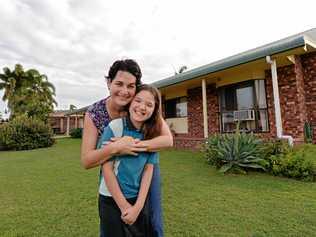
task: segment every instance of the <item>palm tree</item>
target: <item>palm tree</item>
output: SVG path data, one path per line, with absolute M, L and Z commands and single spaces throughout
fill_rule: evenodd
M 8 105 L 9 109 L 11 109 L 12 103 L 12 98 L 15 92 L 16 88 L 17 87 L 22 84 L 19 82 L 21 81 L 20 66 L 21 65 L 16 65 L 15 69 L 16 70 L 12 71 L 7 67 L 3 68 L 3 74 L 0 74 L 0 90 L 4 90 L 4 94 L 2 98 L 3 102 L 8 101 Z
M 187 66 L 183 65 L 185 66 L 180 67 L 179 71 L 177 72 L 180 74 L 184 72 L 184 71 L 188 69 Z
M 41 74 L 36 70 L 32 69 L 25 71 L 24 70 L 21 64 L 16 64 L 14 70 L 12 71 L 7 67 L 3 68 L 3 74 L 0 74 L 0 90 L 4 89 L 4 95 L 2 100 L 8 102 L 8 107 L 11 113 L 11 117 L 21 114 L 26 114 L 30 116 L 37 116 L 44 119 L 47 118 L 48 114 L 53 111 L 54 104 L 57 105 L 57 103 L 54 98 L 55 94 L 55 87 L 48 80 L 47 75 Z
M 70 104 L 69 109 L 71 111 L 75 110 L 76 109 L 78 108 L 74 105 L 72 104 Z
M 186 67 L 188 66 L 183 65 L 185 66 L 181 66 L 178 71 L 175 71 L 175 75 L 181 74 L 182 73 L 189 68 Z

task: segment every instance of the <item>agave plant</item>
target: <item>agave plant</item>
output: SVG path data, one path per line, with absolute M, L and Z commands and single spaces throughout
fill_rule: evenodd
M 212 136 L 207 142 L 205 151 L 207 160 L 213 165 L 219 168 L 219 172 L 226 173 L 227 171 L 234 170 L 244 171 L 248 168 L 257 169 L 264 169 L 263 165 L 264 161 L 262 157 L 261 141 L 252 134 L 240 133 L 237 125 L 237 131 L 233 134 L 221 134 Z
M 304 127 L 304 132 L 305 142 L 308 143 L 312 143 L 313 141 L 313 129 L 312 125 L 308 122 L 305 122 Z

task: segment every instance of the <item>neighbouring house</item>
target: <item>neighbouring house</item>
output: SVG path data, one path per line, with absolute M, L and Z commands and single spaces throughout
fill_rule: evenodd
M 197 147 L 212 134 L 234 132 L 237 122 L 239 120 L 241 130 L 255 133 L 264 138 L 282 138 L 292 140 L 296 143 L 304 142 L 304 123 L 308 123 L 316 127 L 316 28 L 254 49 L 253 49 L 173 76 L 153 83 L 160 91 L 162 95 L 164 117 L 175 134 L 175 146 L 181 148 L 193 148 Z M 316 129 L 313 129 L 314 143 L 316 142 Z
M 54 132 L 54 134 L 65 135 L 69 135 L 69 133 L 72 129 L 77 128 L 83 128 L 84 112 L 85 112 L 87 108 L 85 107 L 80 109 L 71 111 L 72 110 L 57 110 L 50 114 L 49 120 L 52 128 Z

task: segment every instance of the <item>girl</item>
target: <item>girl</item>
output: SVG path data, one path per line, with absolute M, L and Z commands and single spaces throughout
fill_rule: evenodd
M 104 179 L 101 179 L 99 190 L 100 196 L 100 219 L 102 230 L 105 236 L 112 237 L 141 236 L 147 237 L 154 236 L 151 223 L 149 217 L 149 211 L 145 204 L 153 173 L 154 164 L 158 163 L 157 153 L 141 152 L 136 158 L 129 155 L 114 157 L 109 161 L 103 164 L 102 172 Z M 127 117 L 117 119 L 112 121 L 105 129 L 99 142 L 99 146 L 103 143 L 107 143 L 111 138 L 116 137 L 128 136 L 135 139 L 151 139 L 160 135 L 162 123 L 160 112 L 160 97 L 157 89 L 148 85 L 143 85 L 138 90 L 136 95 L 130 104 Z

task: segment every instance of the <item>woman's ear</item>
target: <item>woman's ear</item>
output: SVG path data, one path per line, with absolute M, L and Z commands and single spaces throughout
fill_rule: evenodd
M 109 78 L 107 78 L 106 81 L 109 92 L 110 90 L 111 82 Z

